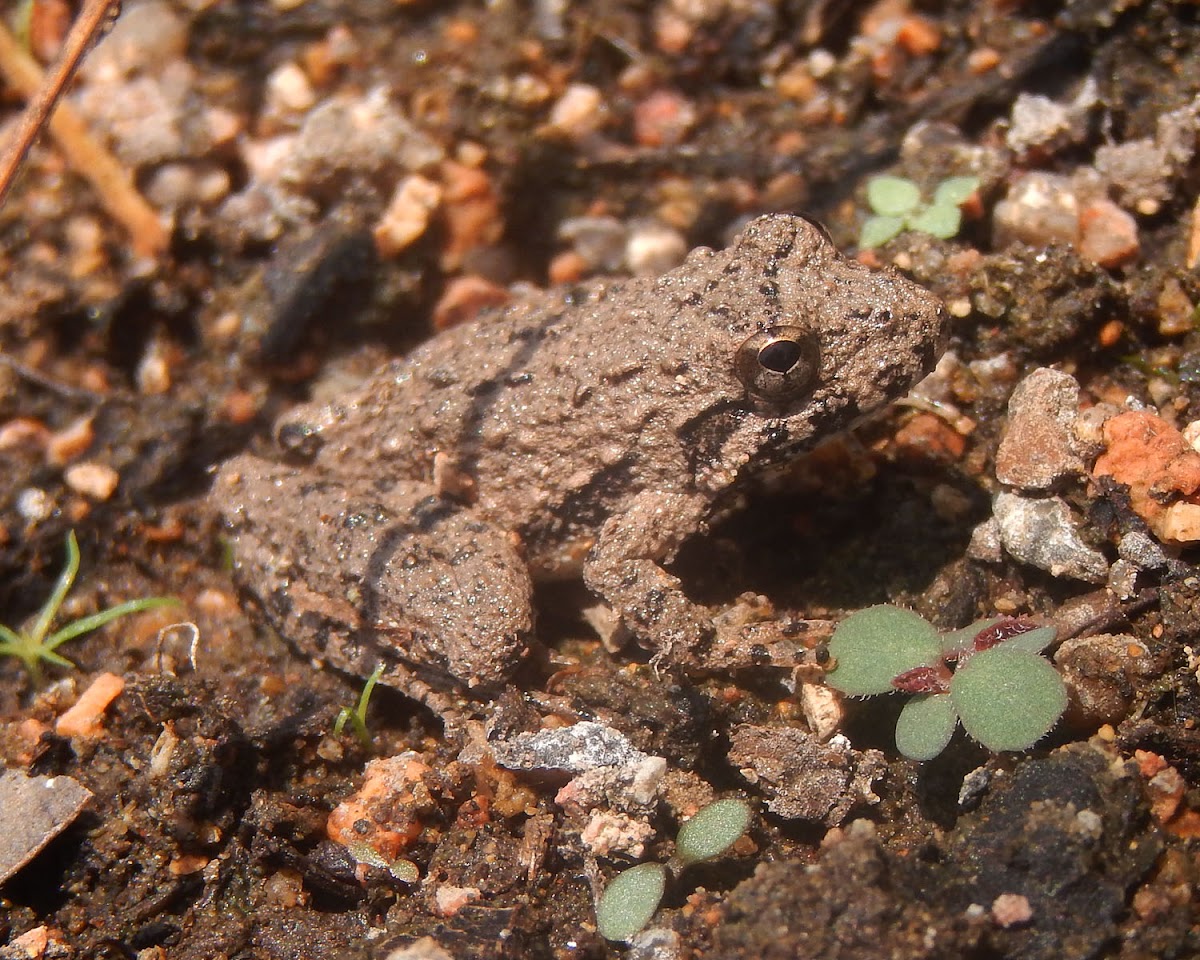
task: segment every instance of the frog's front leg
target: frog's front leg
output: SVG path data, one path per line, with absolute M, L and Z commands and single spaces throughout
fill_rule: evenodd
M 623 626 L 656 653 L 656 659 L 675 665 L 700 666 L 699 657 L 713 638 L 712 610 L 687 598 L 680 581 L 661 566 L 671 561 L 685 538 L 702 527 L 711 502 L 705 497 L 684 493 L 646 492 L 635 498 L 630 507 L 608 518 L 584 564 L 583 578 L 587 586 L 608 602 L 620 617 Z
M 831 623 L 753 615 L 739 599 L 727 610 L 717 611 L 687 598 L 680 581 L 661 566 L 673 559 L 683 540 L 693 531 L 702 530 L 711 501 L 698 495 L 653 493 L 641 494 L 629 509 L 608 519 L 583 568 L 585 584 L 610 603 L 624 627 L 657 652 L 656 660 L 694 669 L 731 670 L 769 666 L 822 673 L 820 642 L 829 638 Z

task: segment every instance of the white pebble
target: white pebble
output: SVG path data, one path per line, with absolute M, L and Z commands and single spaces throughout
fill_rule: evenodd
M 82 462 L 68 467 L 64 474 L 65 483 L 74 491 L 96 501 L 107 501 L 115 491 L 119 483 L 119 474 L 111 466 L 93 462 Z

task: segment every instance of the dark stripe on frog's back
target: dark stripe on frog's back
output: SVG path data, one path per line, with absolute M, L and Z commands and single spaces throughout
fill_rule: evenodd
M 457 436 L 451 441 L 457 454 L 456 468 L 470 476 L 475 476 L 480 450 L 477 441 L 482 432 L 482 426 L 492 414 L 496 401 L 503 393 L 505 388 L 512 388 L 524 382 L 530 382 L 533 375 L 527 370 L 549 333 L 568 319 L 571 313 L 591 298 L 587 291 L 576 291 L 574 295 L 566 294 L 559 302 L 559 309 L 551 314 L 533 312 L 517 321 L 499 320 L 488 332 L 509 325 L 508 344 L 521 344 L 512 353 L 507 363 L 493 375 L 475 385 L 469 392 L 471 401 L 458 425 Z

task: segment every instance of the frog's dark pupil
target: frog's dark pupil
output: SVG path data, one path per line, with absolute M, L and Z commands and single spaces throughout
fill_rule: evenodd
M 791 370 L 801 358 L 801 348 L 797 341 L 782 339 L 771 342 L 763 347 L 758 356 L 760 364 L 766 369 L 777 373 L 784 374 Z

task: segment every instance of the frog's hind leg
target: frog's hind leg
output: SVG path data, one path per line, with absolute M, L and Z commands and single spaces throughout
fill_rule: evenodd
M 276 629 L 308 655 L 319 657 L 346 671 L 365 676 L 383 663 L 384 682 L 432 705 L 434 692 L 485 696 L 505 681 L 526 651 L 532 626 L 531 579 L 510 535 L 482 521 L 471 509 L 437 496 L 432 487 L 420 483 L 349 484 L 311 477 L 310 472 L 241 457 L 222 471 L 223 512 L 234 531 L 236 575 L 256 595 Z M 286 523 L 287 510 L 307 518 L 307 524 Z
M 533 626 L 532 589 L 529 573 L 512 535 L 486 522 L 472 509 L 438 495 L 428 485 L 405 482 L 378 493 L 379 520 L 356 521 L 352 537 L 361 550 L 364 564 L 360 605 L 363 633 L 372 634 L 378 646 L 401 651 L 417 676 L 450 677 L 460 689 L 494 689 L 507 678 L 527 651 Z

